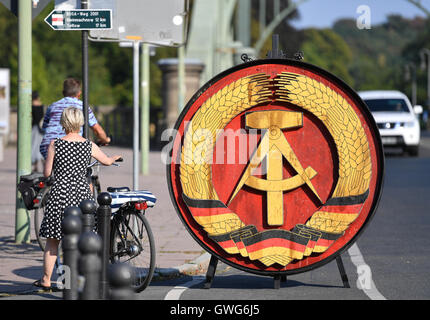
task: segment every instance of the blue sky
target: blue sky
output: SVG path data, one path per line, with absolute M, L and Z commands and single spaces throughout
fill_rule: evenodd
M 386 16 L 393 13 L 400 14 L 405 17 L 411 18 L 418 15 L 425 17 L 424 13 L 406 0 L 308 0 L 298 7 L 301 16 L 299 20 L 291 21 L 291 24 L 298 29 L 310 27 L 316 27 L 320 28 L 327 27 L 331 27 L 336 20 L 340 18 L 351 18 L 356 19 L 360 14 L 355 12 L 360 5 L 365 5 L 369 6 L 371 15 L 371 24 L 375 25 L 385 21 Z M 430 0 L 422 0 L 423 5 L 430 10 Z

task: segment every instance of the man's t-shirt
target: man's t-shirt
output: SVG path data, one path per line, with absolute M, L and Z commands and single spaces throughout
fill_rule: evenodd
M 45 115 L 42 128 L 44 130 L 44 134 L 43 139 L 40 146 L 40 152 L 46 160 L 47 150 L 51 140 L 65 136 L 66 133 L 60 123 L 61 116 L 64 109 L 68 107 L 75 107 L 81 110 L 83 105 L 82 101 L 76 98 L 72 97 L 66 97 L 56 102 L 55 102 L 49 106 Z M 90 127 L 94 126 L 97 122 L 97 121 L 91 109 L 92 108 L 88 108 L 88 123 Z M 80 133 L 82 136 L 83 132 L 83 128 L 81 128 Z

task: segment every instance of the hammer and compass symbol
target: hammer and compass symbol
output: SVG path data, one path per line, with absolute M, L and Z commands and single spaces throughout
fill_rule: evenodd
M 268 111 L 258 111 L 246 113 L 245 116 L 246 128 L 264 130 L 262 137 L 258 146 L 251 157 L 228 203 L 229 205 L 245 184 L 250 187 L 267 193 L 267 224 L 271 226 L 281 226 L 284 222 L 283 192 L 295 189 L 306 184 L 322 204 L 322 201 L 311 181 L 318 173 L 310 166 L 304 169 L 291 146 L 282 132 L 283 129 L 288 129 L 301 128 L 303 125 L 303 113 L 299 112 L 279 110 L 270 110 Z M 283 158 L 285 158 L 297 174 L 289 178 L 283 179 Z M 254 172 L 265 158 L 267 171 L 266 179 L 259 178 L 253 175 Z

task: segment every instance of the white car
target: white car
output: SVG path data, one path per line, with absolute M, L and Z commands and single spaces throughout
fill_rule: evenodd
M 412 106 L 407 96 L 399 91 L 377 91 L 362 91 L 358 93 L 362 99 L 368 106 L 378 126 L 381 137 L 382 143 L 384 147 L 400 147 L 412 156 L 417 156 L 419 151 L 420 135 L 420 125 L 416 114 L 422 113 L 422 106 Z

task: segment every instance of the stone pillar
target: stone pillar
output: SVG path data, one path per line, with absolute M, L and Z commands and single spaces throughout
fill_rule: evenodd
M 178 59 L 174 58 L 167 59 L 162 59 L 157 63 L 162 72 L 162 94 L 164 117 L 158 127 L 161 129 L 158 136 L 160 137 L 162 131 L 168 128 L 173 128 L 179 115 L 178 104 L 179 89 L 178 84 Z M 185 59 L 185 82 L 186 90 L 184 103 L 186 104 L 197 91 L 200 87 L 200 77 L 205 65 L 200 60 L 194 59 Z

